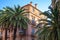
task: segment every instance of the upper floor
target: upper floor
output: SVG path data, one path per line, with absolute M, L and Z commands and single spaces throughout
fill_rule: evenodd
M 29 18 L 30 20 L 34 20 L 36 23 L 37 24 L 38 24 L 40 19 L 46 19 L 47 17 L 43 15 L 41 11 L 37 8 L 37 4 L 34 5 L 34 7 L 31 1 L 30 3 L 22 7 L 23 9 L 27 9 L 24 11 L 28 13 L 25 13 L 25 16 Z

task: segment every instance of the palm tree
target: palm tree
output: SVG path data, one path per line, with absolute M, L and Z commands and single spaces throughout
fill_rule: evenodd
M 1 20 L 0 24 L 7 28 L 8 27 L 14 27 L 14 35 L 13 40 L 15 40 L 16 36 L 17 27 L 22 28 L 23 26 L 23 29 L 27 29 L 28 25 L 27 22 L 28 24 L 29 20 L 28 18 L 24 16 L 24 13 L 27 13 L 23 11 L 25 11 L 25 9 L 22 9 L 18 4 L 17 8 L 15 5 L 14 8 L 12 8 L 8 7 L 4 8 L 4 12 L 2 16 L 4 17 L 1 17 L 0 20 Z M 6 16 L 4 16 L 4 15 L 5 15 Z
M 50 10 L 49 11 L 45 11 L 43 14 L 48 17 L 46 18 L 48 19 L 42 19 L 39 21 L 46 21 L 46 22 L 43 28 L 38 29 L 38 31 L 36 32 L 38 35 L 38 39 L 41 38 L 43 38 L 40 40 L 60 40 L 59 36 L 60 38 L 60 27 L 58 25 L 58 14 L 59 12 L 57 6 L 55 6 L 57 7 L 53 9 L 52 7 L 49 7 Z
M 7 19 L 8 21 L 7 16 L 7 15 L 5 10 L 0 10 L 0 27 L 1 25 L 4 31 L 3 32 L 5 31 L 5 36 L 4 34 L 5 38 L 2 40 L 7 40 L 7 28 L 10 26 L 6 23 L 8 23 Z

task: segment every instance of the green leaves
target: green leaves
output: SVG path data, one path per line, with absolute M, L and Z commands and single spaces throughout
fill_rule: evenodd
M 18 4 L 18 6 L 14 6 L 14 8 L 8 7 L 3 8 L 3 10 L 0 10 L 0 15 L 1 13 L 0 20 L 0 25 L 6 24 L 4 25 L 7 25 L 3 27 L 10 27 L 8 26 L 13 25 L 13 27 L 23 27 L 25 30 L 28 26 L 28 24 L 27 24 L 29 21 L 29 19 L 25 17 L 24 16 L 23 14 L 27 12 L 23 12 L 26 10 L 22 9 Z
M 40 40 L 60 40 L 59 36 L 60 38 L 60 27 L 58 25 L 58 15 L 59 11 L 57 7 L 57 5 L 54 9 L 51 7 L 49 7 L 50 10 L 44 12 L 43 14 L 48 17 L 47 18 L 47 19 L 42 19 L 38 21 L 45 21 L 45 25 L 43 22 L 44 25 L 43 28 L 38 29 L 37 33 L 38 35 L 38 40 L 40 37 Z M 38 24 L 37 26 L 39 27 L 41 25 Z M 49 18 L 51 20 L 47 20 Z M 48 26 L 49 25 L 51 26 Z M 43 38 L 45 39 L 42 39 Z

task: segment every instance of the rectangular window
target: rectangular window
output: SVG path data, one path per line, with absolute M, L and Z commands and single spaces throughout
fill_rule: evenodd
M 29 16 L 29 13 L 27 13 L 25 14 L 23 15 L 27 17 Z
M 32 29 L 32 35 L 34 35 L 35 31 L 35 29 Z
M 35 21 L 35 17 L 31 17 L 33 18 L 31 19 Z

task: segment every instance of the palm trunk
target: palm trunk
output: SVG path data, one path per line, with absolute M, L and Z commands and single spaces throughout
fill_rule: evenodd
M 58 40 L 58 36 L 57 27 L 55 27 L 54 30 L 54 40 Z
M 10 29 L 10 40 L 13 40 L 13 29 Z
M 3 35 L 2 33 L 3 37 L 2 35 L 2 40 L 7 40 L 7 29 L 3 28 Z
M 15 27 L 14 30 L 14 35 L 13 40 L 17 39 L 16 38 L 17 27 Z
M 55 31 L 55 39 L 53 40 L 58 40 L 58 34 L 56 29 Z
M 7 27 L 5 30 L 5 40 L 7 40 Z
M 5 40 L 5 29 L 3 27 L 2 31 L 3 29 L 2 36 L 2 40 Z
M 22 36 L 20 36 L 20 40 L 22 40 Z

